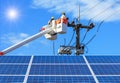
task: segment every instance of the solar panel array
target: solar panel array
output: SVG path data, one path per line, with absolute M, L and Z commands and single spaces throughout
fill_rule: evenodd
M 120 56 L 3 56 L 1 57 L 0 58 L 0 83 L 120 83 Z

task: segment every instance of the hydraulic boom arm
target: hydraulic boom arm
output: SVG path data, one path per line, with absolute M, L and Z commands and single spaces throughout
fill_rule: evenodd
M 0 55 L 3 55 L 7 53 L 12 51 L 13 50 L 18 48 L 26 44 L 27 43 L 32 41 L 40 37 L 45 34 L 50 32 L 51 31 L 53 30 L 50 28 L 47 29 L 42 31 L 34 35 L 29 37 L 18 43 L 7 48 L 0 52 Z

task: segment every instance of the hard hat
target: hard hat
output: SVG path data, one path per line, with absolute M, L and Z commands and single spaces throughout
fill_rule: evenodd
M 52 19 L 54 19 L 53 15 L 51 18 Z
M 65 15 L 65 12 L 62 12 L 63 15 Z

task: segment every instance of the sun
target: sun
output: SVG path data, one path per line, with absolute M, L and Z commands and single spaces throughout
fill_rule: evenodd
M 18 10 L 14 9 L 8 9 L 7 12 L 7 17 L 11 20 L 17 19 L 18 17 Z

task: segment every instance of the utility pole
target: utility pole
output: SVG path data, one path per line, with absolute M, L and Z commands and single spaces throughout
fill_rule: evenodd
M 80 21 L 80 3 L 79 5 L 79 9 L 78 12 L 79 10 L 78 19 L 78 23 L 76 24 L 75 25 L 74 20 L 72 23 L 68 23 L 68 27 L 73 27 L 75 29 L 76 33 L 76 46 L 75 50 L 76 48 L 75 53 L 77 55 L 84 54 L 84 46 L 81 45 L 80 40 L 80 29 L 83 28 L 87 29 L 88 30 L 92 29 L 94 26 L 94 24 L 92 22 L 90 25 L 86 26 L 81 24 Z
M 83 28 L 87 29 L 88 30 L 92 29 L 94 26 L 94 24 L 92 22 L 90 25 L 86 26 L 87 25 L 82 25 L 81 23 L 75 24 L 74 21 L 72 23 L 68 23 L 68 27 L 73 27 L 75 29 L 76 33 L 76 50 L 75 51 L 76 55 L 79 55 L 84 53 L 84 46 L 81 45 L 80 40 L 80 29 Z
M 76 31 L 76 52 L 75 50 L 76 55 L 79 55 L 79 51 L 78 53 L 79 49 L 81 49 L 80 38 L 80 27 L 79 29 L 80 25 L 80 3 L 79 5 L 78 12 L 79 10 L 78 17 L 78 24 L 74 27 Z

